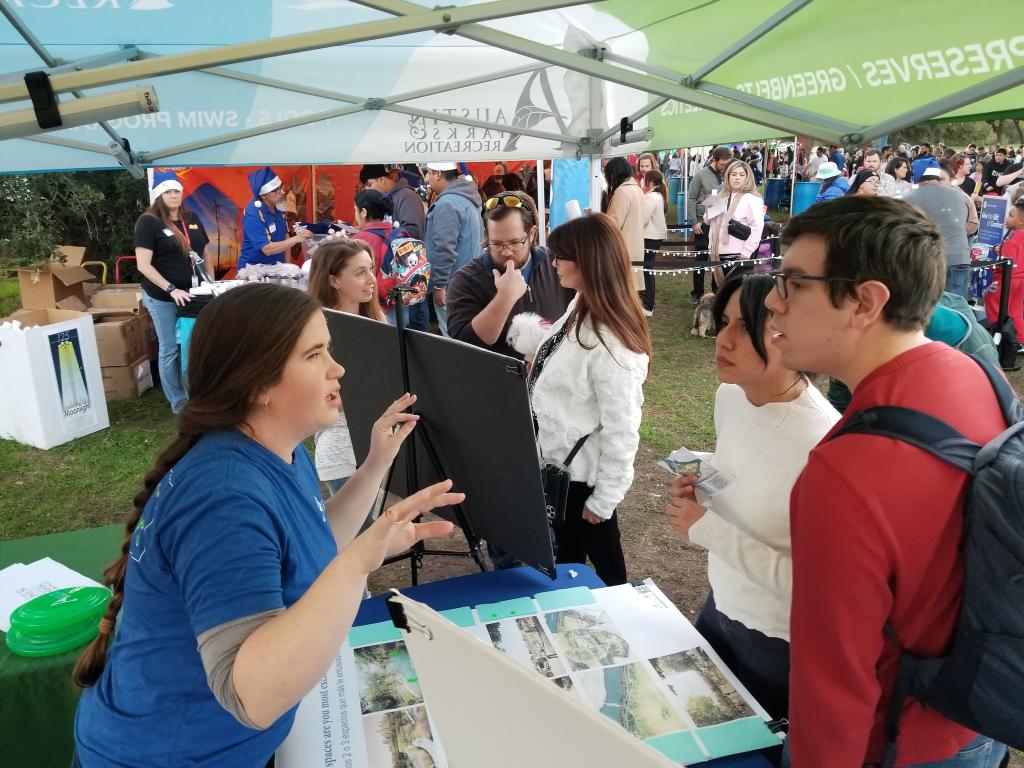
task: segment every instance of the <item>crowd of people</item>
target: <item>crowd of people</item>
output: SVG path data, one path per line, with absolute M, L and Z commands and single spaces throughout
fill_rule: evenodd
M 564 522 L 552 532 L 558 563 L 590 561 L 604 584 L 627 583 L 617 511 L 633 481 L 652 345 L 648 318 L 654 313 L 655 283 L 643 271 L 666 237 L 667 188 L 662 157 L 608 160 L 603 208 L 554 228 L 542 247 L 536 199 L 499 163 L 482 187 L 449 162 L 427 163 L 428 207 L 398 169 L 364 165 L 350 235 L 326 239 L 314 254 L 308 292 L 263 283 L 229 290 L 199 313 L 191 343 L 187 394 L 166 343 L 175 306 L 185 303 L 206 233 L 181 206 L 181 186 L 173 174 L 154 177 L 151 206 L 138 223 L 136 238 L 147 304 L 158 326 L 164 392 L 177 416 L 175 441 L 158 457 L 134 503 L 120 556 L 106 572 L 115 597 L 74 674 L 84 690 L 76 722 L 76 766 L 266 764 L 289 730 L 299 700 L 317 683 L 351 626 L 368 575 L 388 556 L 452 528 L 447 522 L 415 523 L 421 513 L 460 501 L 449 480 L 415 493 L 374 518 L 379 488 L 402 443 L 416 429 L 415 394 L 403 394 L 374 424 L 368 458 L 357 467 L 340 394 L 345 361 L 334 361 L 322 307 L 393 324 L 401 311 L 411 327 L 427 327 L 431 306 L 441 333 L 475 346 L 528 360 L 527 388 L 540 459 L 566 464 L 570 479 Z M 683 475 L 666 487 L 668 520 L 681 537 L 707 549 L 710 590 L 696 624 L 700 632 L 773 718 L 791 721 L 784 760 L 796 766 L 889 766 L 894 737 L 885 719 L 896 697 L 899 766 L 996 768 L 1006 747 L 894 692 L 901 653 L 935 658 L 950 646 L 965 583 L 961 540 L 969 475 L 894 437 L 840 434 L 854 413 L 892 404 L 931 413 L 982 445 L 1008 426 L 983 368 L 953 347 L 991 356 L 993 345 L 964 301 L 970 210 L 968 151 L 952 163 L 925 153 L 886 160 L 884 149 L 861 152 L 860 167 L 819 148 L 812 174 L 837 191 L 788 222 L 781 268 L 768 276 L 742 268 L 760 243 L 765 219 L 757 168 L 721 146 L 694 173 L 687 204 L 698 259 L 713 263 L 716 390 L 714 467 L 734 480 L 712 497 Z M 294 244 L 278 226 L 279 179 L 261 168 L 252 181 L 250 264 L 280 255 Z M 430 263 L 408 306 L 389 290 L 404 279 L 395 256 L 411 247 Z M 1011 205 L 1004 254 L 1024 254 L 1024 200 Z M 847 400 L 823 396 L 813 376 L 826 375 Z M 1010 292 L 1014 319 L 1024 310 L 1023 276 Z M 1003 187 L 1021 172 L 1010 164 L 989 180 Z M 513 556 L 491 548 L 496 567 L 516 565 Z M 695 273 L 693 298 L 704 295 L 703 273 Z M 313 461 L 302 445 L 314 437 Z

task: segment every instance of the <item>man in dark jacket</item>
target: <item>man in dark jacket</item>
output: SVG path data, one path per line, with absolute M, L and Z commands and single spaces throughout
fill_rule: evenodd
M 525 193 L 507 192 L 485 202 L 484 220 L 487 245 L 482 255 L 472 260 L 455 274 L 450 283 L 447 296 L 449 334 L 453 338 L 503 354 L 522 358 L 506 341 L 512 318 L 521 313 L 534 312 L 550 321 L 558 320 L 564 313 L 575 292 L 561 287 L 546 248 L 534 245 L 537 234 L 537 217 L 532 202 Z
M 390 199 L 393 211 L 392 222 L 406 231 L 412 238 L 424 239 L 426 211 L 423 201 L 416 191 L 412 189 L 405 177 L 396 171 L 390 172 L 381 164 L 362 165 L 359 176 L 361 183 Z

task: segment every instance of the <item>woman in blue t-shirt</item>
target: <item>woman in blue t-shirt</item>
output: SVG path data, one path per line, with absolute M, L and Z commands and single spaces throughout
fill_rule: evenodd
M 336 421 L 340 404 L 338 380 L 345 371 L 331 358 L 329 332 L 318 302 L 303 292 L 272 284 L 237 287 L 211 303 L 198 318 L 190 344 L 190 396 L 177 419 L 177 437 L 158 457 L 134 503 L 120 557 L 105 572 L 114 593 L 96 638 L 76 664 L 74 679 L 84 690 L 75 720 L 76 766 L 265 766 L 290 729 L 299 700 L 312 689 L 333 660 L 355 616 L 369 574 L 388 556 L 404 550 L 422 538 L 447 533 L 450 522 L 411 523 L 420 512 L 460 502 L 464 495 L 450 492 L 450 480 L 430 487 L 395 505 L 360 536 L 355 537 L 402 442 L 414 428 L 418 417 L 404 412 L 416 399 L 405 394 L 375 423 L 368 458 L 338 493 L 325 503 L 303 440 Z

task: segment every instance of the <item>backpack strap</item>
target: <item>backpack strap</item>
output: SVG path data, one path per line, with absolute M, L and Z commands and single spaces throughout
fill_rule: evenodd
M 834 439 L 847 434 L 863 434 L 887 437 L 911 444 L 964 471 L 973 474 L 975 457 L 980 449 L 979 445 L 971 441 L 945 422 L 930 415 L 916 410 L 895 406 L 879 406 L 854 413 L 843 427 L 829 439 Z
M 1005 420 L 1008 426 L 1015 424 L 1021 420 L 1021 415 L 1020 403 L 1016 394 L 1002 372 L 991 363 L 981 357 L 967 353 L 985 372 L 996 395 Z

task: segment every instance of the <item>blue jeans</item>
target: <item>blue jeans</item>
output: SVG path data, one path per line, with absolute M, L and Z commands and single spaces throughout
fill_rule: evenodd
M 997 768 L 1007 752 L 1007 747 L 994 741 L 987 737 L 979 735 L 976 739 L 969 743 L 953 756 L 943 760 L 916 764 L 906 768 Z M 790 766 L 789 743 L 788 739 L 783 749 L 782 767 L 786 768 Z
M 174 302 L 154 299 L 144 292 L 143 303 L 152 318 L 159 344 L 158 365 L 161 387 L 174 413 L 178 413 L 188 399 L 188 395 L 183 385 L 180 366 L 180 354 L 176 334 L 177 310 Z
M 404 322 L 406 328 L 412 330 L 429 331 L 429 312 L 427 306 L 426 299 L 424 301 L 402 309 Z M 390 325 L 395 326 L 397 321 L 395 311 L 386 313 L 386 319 Z
M 947 268 L 947 274 L 945 287 L 945 291 L 955 294 L 962 297 L 966 300 L 970 299 L 969 292 L 969 286 L 971 273 L 969 269 L 963 268 Z
M 447 323 L 448 311 L 447 306 L 441 306 L 434 302 L 433 295 L 431 295 L 431 301 L 433 304 L 435 314 L 437 318 L 440 334 L 446 337 L 448 336 Z

